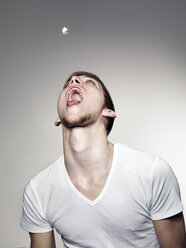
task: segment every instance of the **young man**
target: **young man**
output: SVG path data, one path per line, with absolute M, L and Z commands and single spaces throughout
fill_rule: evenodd
M 178 183 L 171 169 L 165 161 L 153 155 L 138 151 L 121 144 L 113 144 L 108 141 L 107 137 L 112 127 L 115 116 L 114 106 L 107 90 L 99 78 L 93 74 L 85 72 L 75 72 L 69 78 L 60 94 L 58 101 L 58 110 L 59 118 L 56 122 L 57 127 L 62 123 L 64 155 L 47 168 L 34 177 L 25 188 L 24 194 L 21 226 L 30 233 L 31 241 L 31 248 L 55 248 L 53 228 L 61 235 L 65 247 L 72 248 L 152 248 L 185 248 L 185 229 Z

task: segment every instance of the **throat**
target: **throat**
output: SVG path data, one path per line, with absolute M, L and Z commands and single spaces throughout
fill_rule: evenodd
M 77 191 L 79 191 L 83 196 L 92 201 L 94 201 L 103 191 L 106 186 L 113 169 L 112 167 L 113 159 L 113 150 L 111 150 L 108 155 L 109 156 L 103 157 L 102 157 L 101 161 L 100 159 L 98 160 L 93 164 L 90 163 L 90 156 L 89 158 L 89 162 L 81 158 L 80 160 L 86 162 L 84 163 L 81 162 L 81 166 L 80 167 L 77 163 L 73 165 L 71 164 L 70 168 L 66 167 L 67 173 L 72 184 L 73 184 Z M 103 163 L 104 159 L 106 161 Z M 95 156 L 93 156 L 94 158 L 95 160 Z

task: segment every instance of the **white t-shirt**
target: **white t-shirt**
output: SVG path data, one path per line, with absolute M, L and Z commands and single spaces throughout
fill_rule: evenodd
M 136 247 L 141 248 L 147 247 L 156 248 L 160 248 L 153 225 L 152 220 L 158 220 L 173 216 L 182 211 L 183 207 L 180 198 L 180 193 L 177 180 L 172 170 L 166 162 L 154 155 L 146 153 L 133 149 L 121 144 L 114 144 L 114 155 L 111 169 L 105 185 L 101 193 L 96 199 L 92 201 L 88 199 L 78 191 L 72 183 L 67 173 L 64 163 L 64 156 L 61 157 L 47 168 L 42 171 L 29 182 L 24 191 L 23 206 L 21 221 L 21 227 L 26 230 L 33 233 L 42 233 L 50 231 L 54 228 L 62 237 L 65 247 L 74 248 L 132 248 Z

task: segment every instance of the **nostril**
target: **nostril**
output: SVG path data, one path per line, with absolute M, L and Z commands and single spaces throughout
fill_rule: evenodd
M 76 79 L 75 78 L 75 82 L 79 84 L 80 82 Z

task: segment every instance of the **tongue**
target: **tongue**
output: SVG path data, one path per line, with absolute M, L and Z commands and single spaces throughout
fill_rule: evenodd
M 70 106 L 78 104 L 81 102 L 81 98 L 80 95 L 75 93 L 76 94 L 73 94 L 71 98 L 73 100 L 68 100 L 67 103 L 68 106 Z
M 69 100 L 71 101 L 67 101 L 67 106 L 70 106 L 79 104 L 81 102 L 78 100 Z
M 77 101 L 75 100 L 81 101 L 81 98 L 79 94 L 75 93 L 72 95 L 72 100 L 74 100 Z

